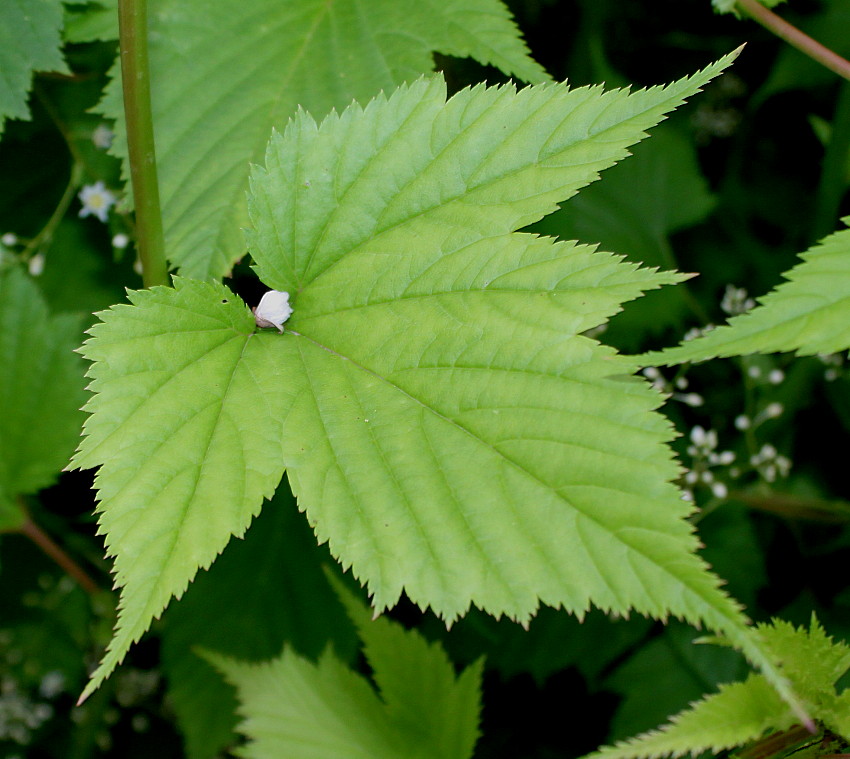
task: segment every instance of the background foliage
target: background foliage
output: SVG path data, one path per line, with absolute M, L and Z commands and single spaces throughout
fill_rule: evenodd
M 67 72 L 51 51 L 56 40 L 28 40 L 2 18 L 14 4 L 3 3 L 0 30 L 25 50 L 44 50 L 30 60 L 37 73 L 28 106 L 0 89 L 3 137 L 0 143 L 0 303 L 3 429 L 0 447 L 0 618 L 0 750 L 7 756 L 213 756 L 234 739 L 235 691 L 191 647 L 200 646 L 242 660 L 270 659 L 287 644 L 286 666 L 312 666 L 330 641 L 336 656 L 367 673 L 353 625 L 320 568 L 336 566 L 324 547 L 319 548 L 284 487 L 248 530 L 167 612 L 111 679 L 78 710 L 73 705 L 112 631 L 115 600 L 102 538 L 95 535 L 91 473 L 58 473 L 74 447 L 81 416 L 82 362 L 69 353 L 96 311 L 124 299 L 124 288 L 142 286 L 134 265 L 131 217 L 118 206 L 105 219 L 80 218 L 79 189 L 100 181 L 118 196 L 122 166 L 104 150 L 118 107 L 116 86 L 107 84 L 116 54 L 110 5 L 69 4 L 64 7 Z M 767 293 L 796 261 L 796 255 L 839 227 L 850 179 L 850 88 L 751 23 L 713 15 L 708 4 L 635 0 L 527 1 L 510 4 L 533 55 L 557 81 L 647 86 L 686 76 L 747 40 L 747 50 L 728 71 L 594 184 L 532 230 L 593 243 L 649 265 L 700 273 L 685 286 L 663 288 L 626 307 L 599 338 L 629 353 L 675 345 L 688 331 L 736 314 L 750 297 Z M 850 639 L 848 508 L 843 465 L 850 417 L 843 355 L 761 356 L 712 362 L 685 369 L 647 369 L 647 376 L 672 395 L 664 409 L 683 435 L 676 444 L 686 473 L 682 482 L 702 508 L 697 517 L 703 555 L 759 622 L 774 615 L 807 628 L 813 609 L 832 637 Z M 474 610 L 451 626 L 403 601 L 389 616 L 444 646 L 457 667 L 483 668 L 482 724 L 475 756 L 573 757 L 655 726 L 722 682 L 744 677 L 746 666 L 730 649 L 690 645 L 697 633 L 680 622 L 663 626 L 638 617 L 614 620 L 592 611 L 583 621 L 546 607 L 526 628 Z M 177 155 L 163 178 L 167 235 L 186 274 L 225 274 L 243 252 L 244 147 L 259 161 L 271 125 L 282 127 L 298 101 L 320 114 L 348 101 L 329 89 L 280 87 L 274 71 L 286 70 L 292 84 L 329 62 L 319 33 L 301 58 L 259 49 L 249 33 L 264 23 L 290 32 L 294 45 L 311 19 L 327 32 L 346 18 L 322 19 L 308 2 L 301 20 L 282 12 L 280 3 L 257 3 L 245 23 L 245 51 L 197 48 L 206 37 L 184 3 L 163 3 L 172 31 L 151 43 L 166 46 L 169 89 L 159 91 L 165 155 Z M 429 14 L 432 34 L 452 44 L 398 47 L 397 39 L 347 52 L 345 61 L 366 98 L 427 68 L 432 49 L 452 91 L 475 81 L 503 82 L 504 73 L 461 56 L 492 62 L 485 41 L 470 39 L 441 12 Z M 846 0 L 798 1 L 781 12 L 844 55 L 850 53 L 850 6 Z M 37 524 L 83 567 L 101 591 L 72 580 L 40 551 L 24 528 Z M 257 279 L 243 261 L 225 282 L 252 305 L 260 298 Z M 418 24 L 419 3 L 387 3 L 375 24 Z M 251 61 L 247 73 L 264 97 L 245 103 L 233 62 Z M 30 73 L 0 36 L 4 69 L 25 80 Z M 19 7 L 46 15 L 60 28 L 58 2 L 23 0 Z M 503 67 L 533 81 L 544 75 L 522 61 L 520 49 Z M 209 220 L 192 216 L 206 192 L 220 193 Z M 244 122 L 216 124 L 215 116 L 244 112 Z M 70 431 L 46 420 L 52 413 L 69 420 Z M 178 67 L 204 60 L 191 79 Z M 222 18 L 233 18 L 231 3 L 218 3 Z M 14 464 L 13 452 L 32 464 L 29 470 Z M 230 681 L 238 682 L 235 666 L 223 665 Z M 405 60 L 384 69 L 380 56 Z M 51 349 L 61 358 L 39 365 Z M 186 110 L 196 118 L 182 133 Z

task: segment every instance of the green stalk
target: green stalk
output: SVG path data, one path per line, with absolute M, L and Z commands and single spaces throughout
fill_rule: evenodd
M 136 215 L 136 243 L 143 271 L 143 282 L 146 287 L 169 284 L 159 197 L 150 90 L 147 37 L 147 0 L 119 0 L 119 24 L 122 79 L 130 168 Z
M 771 11 L 757 0 L 737 0 L 737 8 L 773 33 L 813 59 L 843 78 L 850 80 L 850 62 L 819 43 Z

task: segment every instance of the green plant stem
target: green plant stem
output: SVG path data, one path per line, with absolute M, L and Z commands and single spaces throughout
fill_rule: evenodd
M 23 524 L 18 531 L 30 539 L 34 543 L 88 593 L 94 595 L 100 592 L 100 588 L 94 580 L 57 544 L 37 525 L 27 516 Z
M 780 38 L 843 78 L 850 80 L 850 62 L 816 41 L 783 19 L 756 0 L 737 0 L 737 8 Z
M 832 130 L 823 160 L 823 166 L 817 196 L 814 227 L 814 236 L 817 241 L 834 231 L 836 221 L 840 211 L 841 202 L 847 187 L 848 156 L 850 158 L 850 82 L 843 82 L 839 94 L 832 123 Z
M 119 24 L 122 77 L 129 159 L 136 215 L 136 242 L 143 273 L 143 282 L 146 287 L 169 284 L 159 197 L 156 158 L 151 104 L 147 41 L 147 0 L 119 0 Z
M 22 259 L 27 260 L 50 244 L 56 229 L 64 217 L 82 180 L 82 166 L 75 162 L 72 166 L 68 183 L 62 197 L 45 225 L 28 243 L 22 253 Z

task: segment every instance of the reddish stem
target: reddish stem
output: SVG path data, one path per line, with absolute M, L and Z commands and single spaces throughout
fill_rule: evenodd
M 756 0 L 737 0 L 737 7 L 761 25 L 802 52 L 843 78 L 850 80 L 850 62 L 807 35 L 780 17 Z
M 37 525 L 28 516 L 18 531 L 30 539 L 48 556 L 52 559 L 89 594 L 93 595 L 101 591 L 99 586 L 74 560 Z

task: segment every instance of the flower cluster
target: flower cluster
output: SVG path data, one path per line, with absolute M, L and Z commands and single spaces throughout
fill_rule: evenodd
M 695 408 L 702 406 L 705 402 L 703 396 L 694 392 L 684 392 L 689 386 L 688 380 L 681 372 L 671 380 L 667 380 L 656 367 L 646 367 L 642 372 L 656 390 L 667 396 L 688 406 Z
M 30 743 L 33 734 L 45 722 L 53 716 L 53 707 L 46 703 L 33 701 L 25 694 L 20 691 L 17 681 L 5 675 L 0 682 L 0 740 L 8 740 L 21 745 L 26 745 Z
M 722 499 L 728 495 L 728 487 L 718 475 L 721 468 L 730 466 L 736 459 L 735 453 L 730 450 L 717 451 L 718 443 L 718 437 L 715 430 L 706 430 L 700 426 L 694 426 L 690 432 L 690 444 L 687 449 L 687 453 L 691 458 L 691 465 L 683 477 L 685 487 L 684 493 L 687 500 L 693 500 L 695 488 L 701 485 L 707 487 L 714 497 Z

